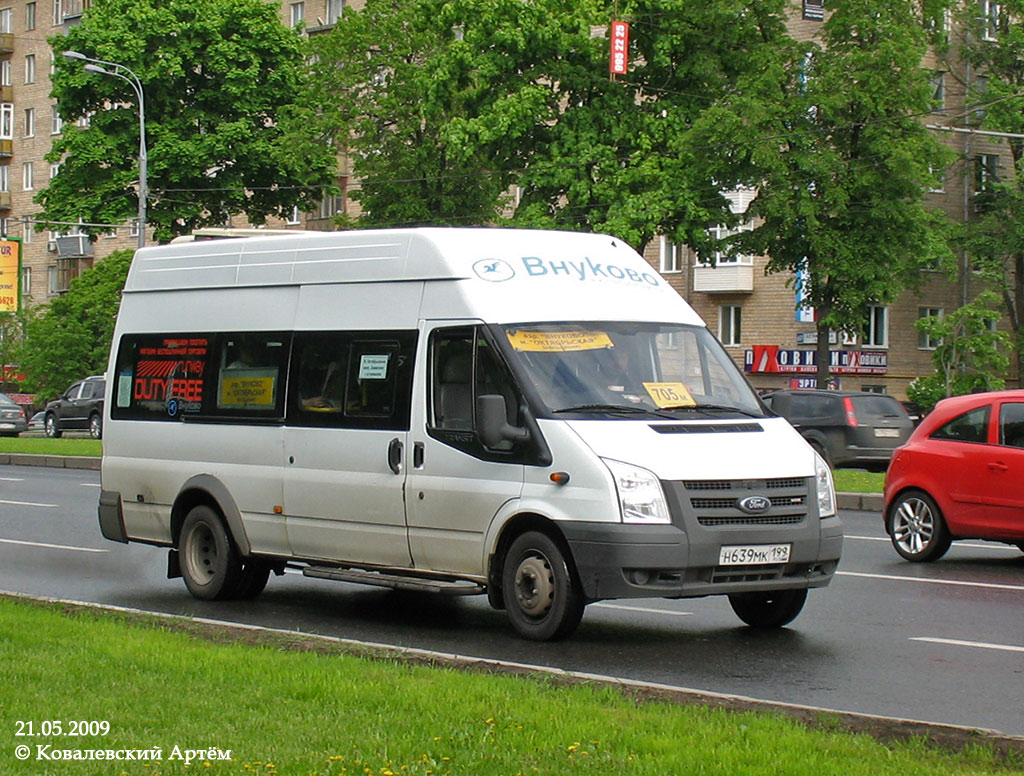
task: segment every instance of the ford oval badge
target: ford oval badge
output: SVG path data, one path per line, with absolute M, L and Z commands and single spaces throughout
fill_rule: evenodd
M 739 509 L 748 514 L 758 514 L 767 511 L 771 506 L 771 501 L 767 498 L 763 496 L 749 496 L 738 501 L 738 505 Z

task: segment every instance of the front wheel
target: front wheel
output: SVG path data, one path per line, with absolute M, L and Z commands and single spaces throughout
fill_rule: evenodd
M 949 549 L 952 539 L 938 506 L 931 497 L 922 491 L 907 491 L 899 496 L 891 506 L 888 519 L 889 523 L 888 528 L 892 543 L 898 554 L 909 561 L 920 562 L 932 561 L 942 557 Z
M 93 413 L 89 419 L 89 430 L 91 438 L 96 439 L 102 439 L 102 421 L 101 416 L 97 413 Z
M 52 413 L 45 416 L 45 432 L 48 438 L 60 438 L 62 434 L 58 418 Z
M 517 538 L 510 547 L 505 557 L 502 573 L 502 591 L 508 616 L 513 626 L 520 635 L 530 640 L 545 641 L 566 637 L 574 631 L 581 620 L 585 604 L 578 581 L 561 548 L 552 538 L 542 532 L 530 531 Z
M 188 590 L 194 597 L 205 600 L 221 600 L 235 597 L 242 581 L 242 562 L 218 513 L 206 505 L 198 505 L 189 512 L 182 527 L 179 544 L 181 572 Z
M 729 601 L 734 611 L 744 623 L 755 628 L 765 629 L 778 628 L 788 624 L 798 616 L 804 605 L 807 595 L 807 589 L 796 589 L 765 592 L 738 593 L 729 595 Z

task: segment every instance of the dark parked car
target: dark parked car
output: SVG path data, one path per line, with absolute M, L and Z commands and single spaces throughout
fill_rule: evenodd
M 16 436 L 27 429 L 27 422 L 23 408 L 5 394 L 0 393 L 0 436 Z
M 98 439 L 102 437 L 102 423 L 105 386 L 104 376 L 92 376 L 79 381 L 70 386 L 59 398 L 46 405 L 44 424 L 47 436 L 58 439 L 65 430 L 88 430 L 93 438 Z
M 772 411 L 788 420 L 832 467 L 845 466 L 884 470 L 896 448 L 907 441 L 913 429 L 913 424 L 900 402 L 885 394 L 816 390 L 785 390 L 774 392 L 762 398 Z
M 886 476 L 884 517 L 886 529 L 898 554 L 910 561 L 933 561 L 943 556 L 954 539 L 986 539 L 1014 544 L 1024 551 L 1024 419 L 1024 389 L 959 396 L 941 401 L 921 422 L 906 445 L 896 451 Z

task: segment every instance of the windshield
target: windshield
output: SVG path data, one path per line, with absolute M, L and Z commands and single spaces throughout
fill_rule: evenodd
M 674 418 L 689 416 L 764 416 L 761 404 L 722 347 L 705 327 L 677 324 L 621 322 L 568 322 L 558 323 L 507 325 L 503 328 L 511 359 L 528 379 L 549 414 L 653 415 Z

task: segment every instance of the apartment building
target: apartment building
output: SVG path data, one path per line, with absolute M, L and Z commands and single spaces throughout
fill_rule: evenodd
M 814 355 L 816 336 L 813 310 L 802 306 L 794 288 L 796 278 L 783 274 L 765 275 L 766 256 L 702 257 L 663 238 L 647 247 L 645 256 L 700 313 L 757 389 L 800 388 L 815 387 Z M 980 292 L 983 286 L 968 265 L 969 257 L 960 256 L 959 277 L 951 280 L 944 271 L 923 271 L 918 290 L 905 292 L 893 303 L 866 308 L 864 330 L 830 336 L 833 388 L 888 393 L 905 400 L 907 386 L 915 377 L 931 374 L 936 343 L 918 332 L 914 324 L 921 317 L 947 314 L 960 307 Z M 968 92 L 976 89 L 980 76 L 962 63 L 952 72 L 931 54 L 922 66 L 932 69 L 936 104 L 933 114 L 923 119 L 927 125 L 950 127 L 956 131 L 935 130 L 956 153 L 957 161 L 943 174 L 941 184 L 928 195 L 930 204 L 943 210 L 954 222 L 965 222 L 975 215 L 975 197 L 992 179 L 1013 170 L 1008 149 L 998 138 L 963 131 L 977 125 L 982 109 L 971 106 Z M 791 33 L 800 40 L 817 37 L 827 12 L 822 0 L 803 0 L 790 22 Z M 732 212 L 743 213 L 756 192 L 730 192 Z M 995 3 L 981 2 L 981 13 Z

